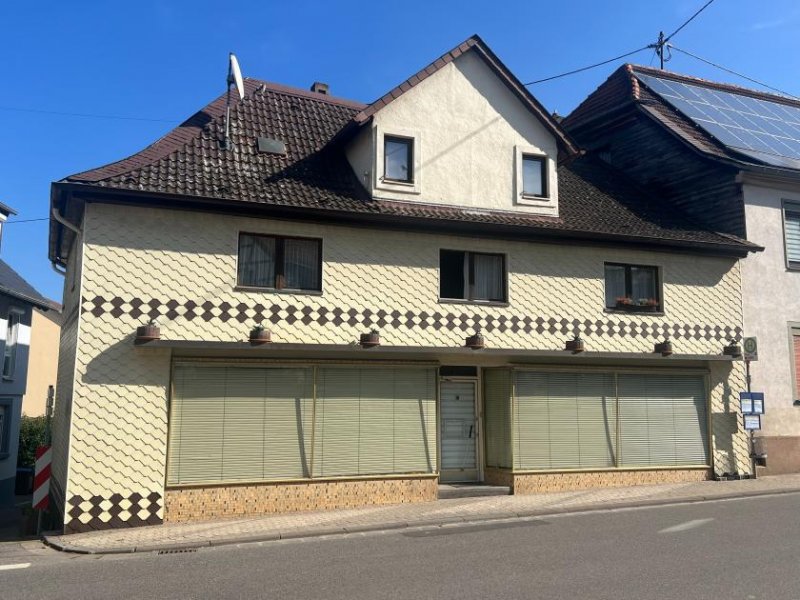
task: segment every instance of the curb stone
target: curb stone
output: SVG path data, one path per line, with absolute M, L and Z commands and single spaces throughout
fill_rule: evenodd
M 284 532 L 267 532 L 247 536 L 229 537 L 191 542 L 156 543 L 106 548 L 74 545 L 61 541 L 59 535 L 47 534 L 41 538 L 44 544 L 59 551 L 77 554 L 90 555 L 139 553 L 174 550 L 178 551 L 248 543 L 311 538 L 333 535 L 418 528 L 423 527 L 437 527 L 460 523 L 483 523 L 520 518 L 542 517 L 576 513 L 584 513 L 643 507 L 655 507 L 668 505 L 691 504 L 723 500 L 794 494 L 800 494 L 800 488 L 779 488 L 774 490 L 750 491 L 724 494 L 651 499 L 603 504 L 590 504 L 544 508 L 527 511 L 494 513 L 490 515 L 459 516 L 413 521 L 400 521 L 366 524 L 354 524 L 331 527 L 302 529 Z

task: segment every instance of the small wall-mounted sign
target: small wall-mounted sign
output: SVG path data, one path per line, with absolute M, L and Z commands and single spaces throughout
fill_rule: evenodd
M 744 423 L 744 429 L 748 431 L 761 429 L 761 415 L 754 415 L 751 414 L 747 415 L 743 415 Z
M 746 415 L 751 414 L 760 415 L 764 414 L 764 393 L 760 392 L 740 392 L 740 405 L 742 414 Z
M 742 344 L 743 350 L 743 358 L 748 361 L 758 361 L 757 344 L 757 337 L 745 337 Z

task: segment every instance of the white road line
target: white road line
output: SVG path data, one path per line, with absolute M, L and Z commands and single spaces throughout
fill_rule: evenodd
M 704 519 L 699 519 L 693 520 L 677 525 L 660 530 L 658 533 L 662 534 L 665 533 L 673 533 L 680 532 L 692 529 L 701 526 L 714 520 L 713 518 L 708 518 Z
M 0 565 L 0 571 L 10 570 L 21 569 L 27 568 L 31 566 L 31 563 L 18 563 L 16 564 L 12 564 Z

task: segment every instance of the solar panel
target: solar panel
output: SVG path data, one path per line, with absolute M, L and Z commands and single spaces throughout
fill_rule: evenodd
M 644 74 L 636 73 L 637 77 L 650 89 L 712 136 L 725 145 L 763 162 L 776 166 L 800 169 L 800 107 L 793 106 L 766 100 Z

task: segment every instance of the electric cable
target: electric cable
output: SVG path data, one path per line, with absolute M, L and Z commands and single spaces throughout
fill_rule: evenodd
M 769 85 L 763 82 L 723 66 L 701 57 L 686 50 L 677 47 L 670 43 L 668 47 L 673 50 L 677 51 L 709 65 L 736 76 L 783 95 L 796 100 L 800 100 L 800 97 L 794 95 Z
M 104 119 L 153 122 L 176 123 L 177 119 L 173 120 L 152 118 L 134 117 L 115 115 L 105 115 L 85 113 L 77 113 L 56 111 L 7 106 L 0 106 L 0 110 L 54 115 Z
M 556 75 L 522 84 L 526 86 L 532 85 L 556 79 L 598 67 L 635 54 L 648 49 L 652 47 L 652 44 L 638 49 L 591 65 Z

